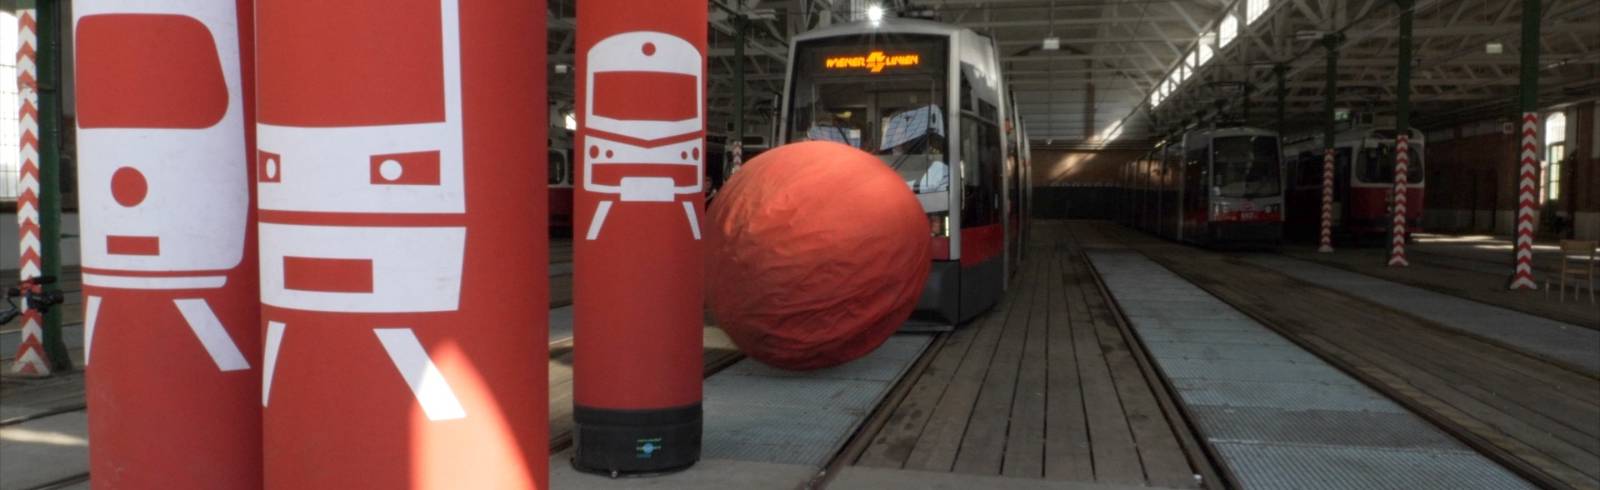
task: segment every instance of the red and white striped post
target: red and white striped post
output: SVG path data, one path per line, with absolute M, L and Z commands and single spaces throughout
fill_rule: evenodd
M 1330 147 L 1325 149 L 1323 167 L 1322 200 L 1320 236 L 1320 245 L 1318 251 L 1324 253 L 1333 253 L 1332 240 L 1332 214 L 1335 150 Z
M 17 203 L 17 214 L 20 241 L 19 280 L 26 281 L 40 276 L 42 270 L 39 195 L 40 189 L 38 100 L 36 47 L 37 39 L 34 9 L 18 9 L 18 50 L 17 54 L 20 144 L 20 191 Z M 21 339 L 12 368 L 12 373 L 35 376 L 47 376 L 51 373 L 43 340 L 43 314 L 23 303 Z
M 1392 243 L 1388 266 L 1404 267 L 1409 265 L 1405 252 L 1405 242 L 1407 231 L 1406 217 L 1407 213 L 1407 198 L 1409 154 L 1409 130 L 1401 129 L 1398 133 L 1396 139 L 1396 163 L 1394 179 L 1393 218 Z
M 1519 205 L 1516 223 L 1515 252 L 1515 271 L 1508 289 L 1538 289 L 1532 273 L 1532 251 L 1537 210 L 1538 134 L 1539 118 L 1537 112 L 1526 112 L 1523 116 L 1523 123 L 1520 162 Z

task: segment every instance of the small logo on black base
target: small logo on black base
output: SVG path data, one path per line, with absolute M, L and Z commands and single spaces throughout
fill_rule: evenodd
M 661 438 L 649 438 L 647 439 L 640 439 L 636 440 L 636 457 L 640 459 L 651 459 L 655 454 L 663 449 Z

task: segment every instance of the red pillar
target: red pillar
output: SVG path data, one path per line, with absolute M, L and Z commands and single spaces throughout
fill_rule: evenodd
M 126 5 L 122 2 L 80 2 L 75 5 L 79 176 L 91 471 L 95 488 L 259 488 L 261 484 L 260 411 L 255 402 L 260 384 L 256 246 L 250 169 L 253 79 L 251 1 L 168 0 Z
M 577 145 L 580 162 L 575 189 L 575 309 L 574 396 L 577 431 L 574 464 L 581 470 L 608 473 L 659 472 L 687 467 L 699 459 L 701 426 L 702 254 L 700 223 L 703 218 L 704 164 L 706 3 L 687 0 L 636 1 L 586 0 L 579 3 L 576 54 Z
M 262 325 L 265 330 L 264 383 L 259 399 L 264 408 L 264 467 L 266 488 L 547 488 L 548 437 L 546 185 L 545 14 L 541 3 L 443 0 L 262 0 L 258 1 L 260 114 L 255 172 L 260 181 Z

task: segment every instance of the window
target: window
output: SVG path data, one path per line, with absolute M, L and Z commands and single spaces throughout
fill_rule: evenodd
M 1274 136 L 1232 136 L 1216 138 L 1212 143 L 1213 188 L 1217 195 L 1224 197 L 1252 198 L 1276 196 L 1281 193 L 1281 185 L 1278 142 Z
M 18 29 L 16 17 L 9 12 L 0 12 L 0 53 L 5 53 L 0 58 L 0 202 L 15 202 L 20 193 L 19 185 L 20 171 L 20 131 L 18 118 L 19 100 L 15 59 L 18 48 L 17 33 Z
M 1566 115 L 1560 111 L 1549 116 L 1546 122 L 1545 144 L 1546 154 L 1541 164 L 1541 174 L 1544 184 L 1540 199 L 1540 204 L 1560 199 L 1562 169 L 1566 155 L 1565 139 L 1566 135 Z
M 1239 29 L 1238 17 L 1234 15 L 1227 15 L 1220 24 L 1219 29 L 1219 48 L 1225 48 L 1237 37 Z
M 571 166 L 566 152 L 552 150 L 547 152 L 548 172 L 548 185 L 570 184 L 569 177 Z
M 1001 139 L 998 127 L 992 123 L 974 117 L 969 113 L 961 118 L 962 159 L 960 163 L 964 187 L 961 214 L 962 228 L 996 224 L 1000 223 L 1001 163 L 999 158 Z
M 1196 54 L 1196 66 L 1203 66 L 1212 59 L 1214 55 L 1214 51 L 1210 44 L 1203 39 L 1198 46 Z
M 1270 0 L 1247 0 L 1247 24 L 1252 24 L 1262 16 L 1267 11 L 1270 6 Z

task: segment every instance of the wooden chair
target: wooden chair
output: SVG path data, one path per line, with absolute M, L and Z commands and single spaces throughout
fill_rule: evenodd
M 1575 300 L 1579 298 L 1583 288 L 1587 288 L 1592 305 L 1596 301 L 1594 288 L 1596 279 L 1597 241 L 1562 240 L 1560 244 L 1562 259 L 1558 299 L 1563 302 L 1569 279 L 1573 281 Z

